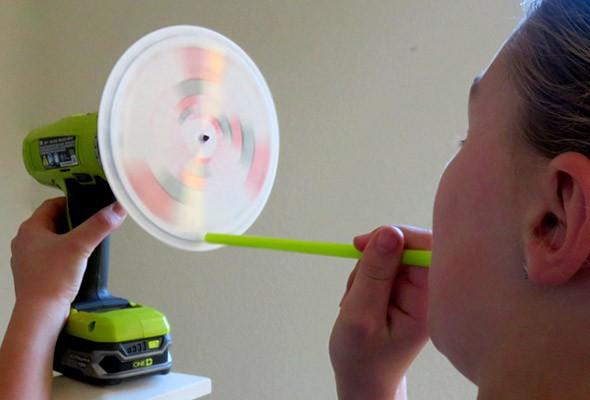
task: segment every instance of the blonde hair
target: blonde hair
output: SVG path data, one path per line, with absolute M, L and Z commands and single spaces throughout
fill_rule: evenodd
M 509 76 L 519 95 L 519 109 L 517 124 L 527 143 L 544 156 L 551 158 L 568 151 L 575 151 L 590 157 L 590 0 L 537 0 L 523 2 L 525 17 L 506 44 L 507 53 L 509 58 Z

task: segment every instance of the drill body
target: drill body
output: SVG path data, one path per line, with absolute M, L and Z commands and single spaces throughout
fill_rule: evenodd
M 106 237 L 90 256 L 79 292 L 71 307 L 69 319 L 59 337 L 54 355 L 54 370 L 77 379 L 100 385 L 118 383 L 126 379 L 146 375 L 168 373 L 172 367 L 169 349 L 171 341 L 169 324 L 165 316 L 156 310 L 111 295 L 107 288 L 110 238 Z M 41 184 L 58 188 L 66 194 L 68 227 L 72 229 L 115 200 L 101 165 L 97 135 L 97 112 L 63 118 L 55 123 L 32 130 L 23 141 L 23 157 L 27 172 Z

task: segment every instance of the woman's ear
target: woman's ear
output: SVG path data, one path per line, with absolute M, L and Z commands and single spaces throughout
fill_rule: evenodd
M 559 155 L 550 161 L 543 176 L 542 194 L 540 202 L 535 203 L 534 218 L 529 221 L 526 249 L 526 271 L 529 279 L 535 283 L 547 285 L 561 285 L 573 278 L 581 268 L 585 267 L 590 256 L 590 159 L 579 153 L 570 152 Z

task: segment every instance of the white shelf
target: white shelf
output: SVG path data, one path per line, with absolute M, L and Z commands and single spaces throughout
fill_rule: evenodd
M 166 375 L 159 375 L 131 380 L 117 385 L 100 387 L 87 384 L 63 376 L 53 377 L 51 400 L 77 400 L 81 399 L 90 400 L 191 400 L 199 398 L 211 393 L 211 379 L 197 376 L 175 373 L 170 373 Z

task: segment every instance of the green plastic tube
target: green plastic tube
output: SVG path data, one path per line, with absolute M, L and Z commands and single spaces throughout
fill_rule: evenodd
M 215 244 L 244 247 L 285 251 L 328 256 L 358 259 L 361 257 L 362 253 L 356 249 L 353 245 L 349 244 L 332 243 L 300 240 L 269 237 L 238 235 L 215 233 L 206 233 L 204 236 L 204 241 L 211 244 Z M 401 262 L 404 264 L 422 267 L 429 267 L 431 262 L 431 252 L 423 250 L 404 250 Z

